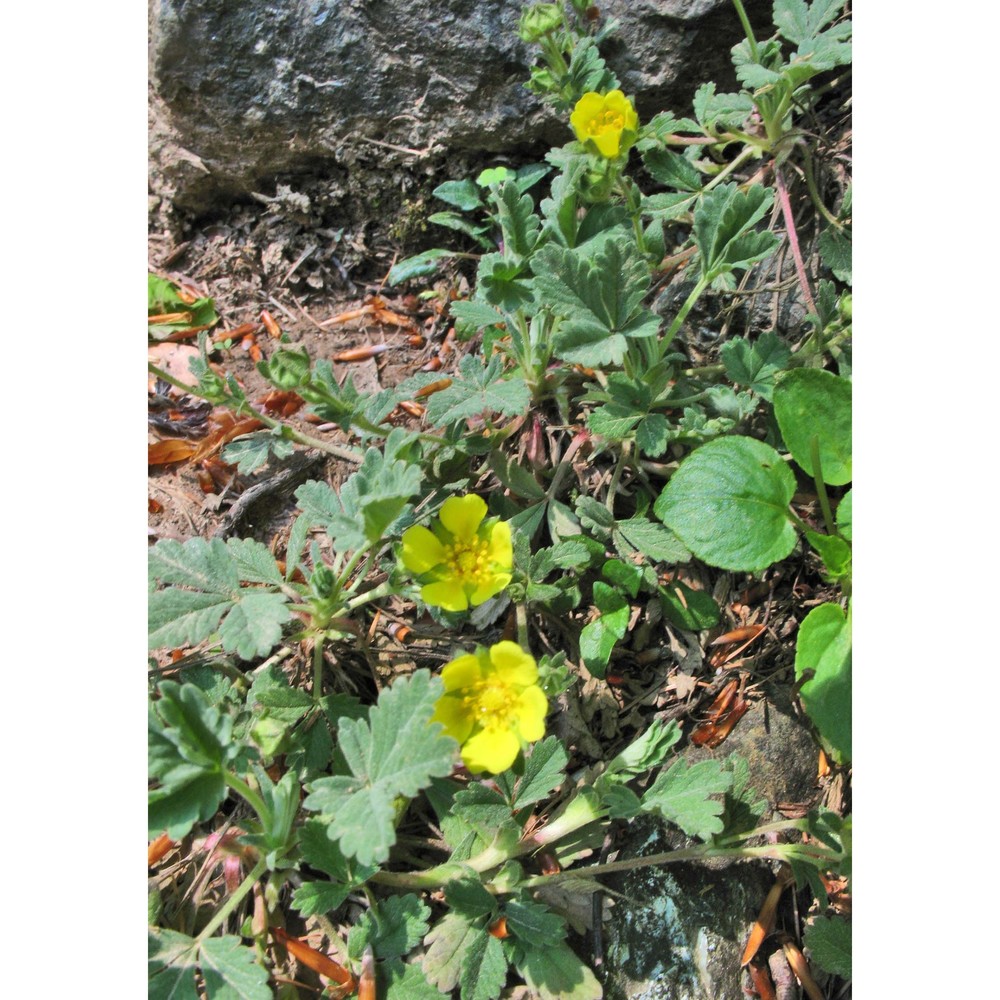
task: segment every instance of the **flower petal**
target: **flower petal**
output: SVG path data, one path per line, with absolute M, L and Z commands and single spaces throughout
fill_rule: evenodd
M 588 137 L 594 142 L 602 156 L 610 159 L 616 157 L 620 150 L 621 130 L 616 130 L 608 129 L 595 135 Z
M 535 684 L 538 674 L 535 659 L 516 643 L 506 639 L 490 647 L 490 659 L 496 675 L 504 682 L 519 687 L 527 687 Z
M 479 605 L 504 590 L 510 582 L 512 577 L 510 573 L 499 574 L 494 573 L 490 574 L 482 574 L 469 598 L 472 605 Z
M 439 516 L 441 523 L 458 541 L 470 541 L 475 537 L 477 530 L 487 511 L 487 505 L 478 495 L 470 494 L 465 496 L 448 498 L 442 506 Z
M 440 607 L 448 611 L 465 611 L 468 607 L 468 599 L 463 585 L 453 579 L 445 579 L 423 586 L 420 593 L 421 598 L 426 604 Z
M 435 711 L 431 718 L 430 722 L 440 722 L 444 727 L 445 733 L 460 743 L 464 742 L 469 736 L 474 726 L 474 721 L 461 696 L 445 694 L 436 702 Z
M 438 538 L 427 528 L 419 525 L 408 528 L 402 535 L 402 562 L 406 569 L 415 574 L 422 574 L 443 562 L 445 558 L 444 548 Z
M 482 678 L 482 671 L 479 657 L 473 654 L 465 654 L 454 659 L 443 668 L 441 676 L 446 692 L 452 692 L 471 687 Z
M 505 521 L 500 521 L 493 525 L 490 536 L 488 555 L 490 562 L 494 569 L 504 572 L 509 572 L 512 568 L 513 563 L 512 544 L 509 523 Z
M 506 770 L 514 761 L 520 748 L 520 742 L 517 736 L 508 730 L 484 729 L 467 740 L 462 748 L 462 758 L 468 769 L 475 773 L 486 771 L 496 774 Z
M 604 105 L 604 98 L 595 92 L 588 92 L 581 97 L 570 116 L 570 122 L 579 140 L 584 143 L 589 135 L 587 127 L 591 120 L 602 112 Z
M 520 737 L 529 743 L 542 738 L 545 731 L 545 719 L 548 712 L 548 701 L 543 691 L 536 685 L 532 685 L 524 690 L 518 699 L 517 720 Z

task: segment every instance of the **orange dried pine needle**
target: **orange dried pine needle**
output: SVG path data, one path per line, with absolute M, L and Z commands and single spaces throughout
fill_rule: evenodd
M 274 927 L 270 929 L 274 938 L 280 943 L 301 963 L 314 971 L 331 979 L 341 985 L 351 984 L 352 989 L 355 982 L 353 975 L 343 966 L 299 939 L 288 935 L 281 927 Z
M 358 1000 L 376 1000 L 376 983 L 374 958 L 372 946 L 368 943 L 364 950 L 362 958 L 362 965 L 358 987 Z
M 810 1000 L 825 1000 L 824 994 L 812 976 L 808 961 L 795 943 L 787 935 L 781 944 L 790 967 Z
M 763 904 L 751 931 L 741 959 L 741 967 L 747 965 L 756 954 L 764 940 L 774 927 L 778 903 L 785 888 L 794 880 L 790 869 L 782 868 L 779 873 Z
M 371 345 L 348 349 L 332 356 L 331 360 L 338 362 L 358 362 L 370 359 L 388 350 L 388 344 L 384 344 Z
M 777 1000 L 777 994 L 769 971 L 766 965 L 759 964 L 759 960 L 748 963 L 748 969 L 753 987 L 757 994 L 759 1000 Z
M 282 331 L 279 325 L 271 314 L 266 310 L 261 311 L 261 321 L 271 337 L 275 339 L 280 339 Z
M 718 637 L 709 643 L 710 646 L 716 646 L 726 644 L 742 642 L 754 639 L 764 630 L 765 626 L 761 624 L 756 624 L 737 628 Z
M 162 859 L 177 844 L 168 837 L 166 833 L 164 833 L 148 844 L 148 867 L 152 867 Z
M 433 382 L 417 390 L 414 395 L 418 398 L 425 398 L 431 395 L 444 390 L 451 386 L 453 380 L 449 378 L 444 378 Z

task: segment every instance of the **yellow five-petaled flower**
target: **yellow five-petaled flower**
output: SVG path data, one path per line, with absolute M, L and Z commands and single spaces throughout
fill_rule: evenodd
M 402 535 L 402 563 L 422 583 L 420 595 L 423 602 L 451 611 L 461 611 L 484 602 L 499 593 L 511 582 L 513 557 L 509 524 L 495 518 L 484 520 L 487 509 L 486 504 L 478 495 L 447 498 L 442 506 L 438 520 L 431 528 L 412 526 Z
M 443 723 L 445 732 L 461 743 L 463 763 L 473 774 L 485 771 L 497 774 L 513 765 L 521 746 L 543 737 L 548 706 L 547 698 L 537 683 L 538 673 L 534 658 L 514 642 L 502 641 L 489 648 L 478 647 L 475 653 L 461 656 L 446 665 L 441 674 L 446 692 L 438 699 L 432 721 Z
M 571 124 L 578 139 L 583 143 L 592 140 L 601 156 L 611 159 L 621 154 L 623 133 L 636 131 L 638 124 L 638 116 L 630 101 L 626 98 L 621 90 L 613 90 L 604 95 L 594 92 L 585 93 L 577 103 L 570 117 Z

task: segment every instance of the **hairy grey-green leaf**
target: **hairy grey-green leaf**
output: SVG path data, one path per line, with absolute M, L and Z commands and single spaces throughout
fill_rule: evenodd
M 340 719 L 338 725 L 340 746 L 352 774 L 318 779 L 312 783 L 305 807 L 329 817 L 328 836 L 339 841 L 343 852 L 365 864 L 385 862 L 396 839 L 393 801 L 399 795 L 412 797 L 436 777 L 442 777 L 451 771 L 458 743 L 429 722 L 443 687 L 440 679 L 421 669 L 408 678 L 401 678 L 381 693 L 369 716 L 369 721 Z
M 199 959 L 208 1000 L 271 1000 L 272 993 L 268 985 L 268 971 L 257 964 L 254 949 L 243 945 L 241 939 L 235 936 L 208 937 L 202 942 Z
M 643 811 L 656 813 L 677 826 L 690 836 L 705 839 L 724 830 L 721 818 L 725 803 L 722 798 L 711 798 L 729 790 L 733 779 L 732 773 L 723 770 L 720 761 L 704 760 L 688 767 L 685 760 L 679 759 L 665 772 L 661 773 L 642 798 Z
M 462 956 L 460 980 L 460 1000 L 497 1000 L 507 979 L 507 962 L 500 941 L 482 929 L 472 940 Z
M 442 426 L 486 413 L 509 415 L 523 413 L 530 400 L 530 393 L 523 380 L 517 376 L 504 378 L 502 359 L 496 354 L 484 365 L 481 359 L 466 354 L 460 362 L 459 374 L 448 388 L 431 396 L 427 408 L 427 418 L 433 425 Z

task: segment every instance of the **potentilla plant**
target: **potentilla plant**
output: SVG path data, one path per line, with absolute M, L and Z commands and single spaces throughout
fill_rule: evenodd
M 475 260 L 474 293 L 449 307 L 465 349 L 446 385 L 433 387 L 420 429 L 389 428 L 387 416 L 442 377 L 423 372 L 371 397 L 336 378 L 331 364 L 286 343 L 257 366 L 274 387 L 301 395 L 314 415 L 341 428 L 355 443 L 336 446 L 256 410 L 237 381 L 210 368 L 205 334 L 190 383 L 154 368 L 166 382 L 265 425 L 223 452 L 246 473 L 287 457 L 296 445 L 323 451 L 355 469 L 338 490 L 317 479 L 300 486 L 283 561 L 255 539 L 160 541 L 150 551 L 150 648 L 189 651 L 151 673 L 149 834 L 155 843 L 198 845 L 207 863 L 229 859 L 215 904 L 159 878 L 150 899 L 150 996 L 270 997 L 313 968 L 346 995 L 494 1000 L 513 977 L 544 999 L 597 1000 L 602 985 L 570 945 L 568 915 L 538 890 L 549 885 L 589 898 L 604 876 L 643 865 L 716 858 L 782 860 L 825 901 L 824 873 L 849 875 L 851 822 L 826 809 L 773 823 L 741 757 L 687 763 L 679 723 L 656 721 L 609 759 L 574 759 L 552 725 L 553 702 L 586 671 L 599 682 L 621 661 L 655 645 L 664 620 L 698 644 L 724 614 L 714 597 L 677 579 L 676 569 L 694 559 L 729 572 L 757 574 L 797 551 L 831 595 L 803 617 L 794 662 L 801 702 L 834 764 L 849 765 L 851 644 L 850 189 L 827 207 L 810 136 L 798 123 L 818 100 L 811 81 L 850 63 L 849 28 L 840 0 L 774 0 L 775 37 L 758 42 L 738 0 L 734 4 L 748 38 L 732 50 L 741 92 L 721 95 L 710 82 L 695 92 L 691 119 L 664 110 L 644 120 L 599 52 L 607 33 L 589 0 L 525 7 L 518 31 L 539 53 L 528 84 L 563 120 L 567 142 L 527 168 L 493 168 L 436 189 L 448 209 L 431 220 L 468 238 L 478 253 L 435 247 L 392 268 L 391 284 L 429 276 L 445 261 Z M 807 334 L 792 344 L 773 331 L 722 335 L 716 362 L 692 364 L 687 337 L 692 309 L 709 293 L 723 297 L 782 245 L 791 252 L 810 308 Z M 690 846 L 650 857 L 594 862 L 611 825 L 644 814 L 681 831 Z M 811 289 L 797 242 L 786 179 L 799 172 L 822 220 L 818 251 L 832 276 Z M 372 644 L 380 619 L 405 611 L 419 641 L 386 659 Z M 666 277 L 686 278 L 670 305 L 653 311 L 651 294 Z M 831 917 L 811 931 L 811 942 L 843 944 L 844 924 Z M 330 954 L 288 932 L 292 925 L 322 928 Z M 796 502 L 803 488 L 814 490 L 820 514 L 811 521 Z M 562 623 L 541 656 L 544 622 Z M 157 287 L 159 318 L 172 300 Z

